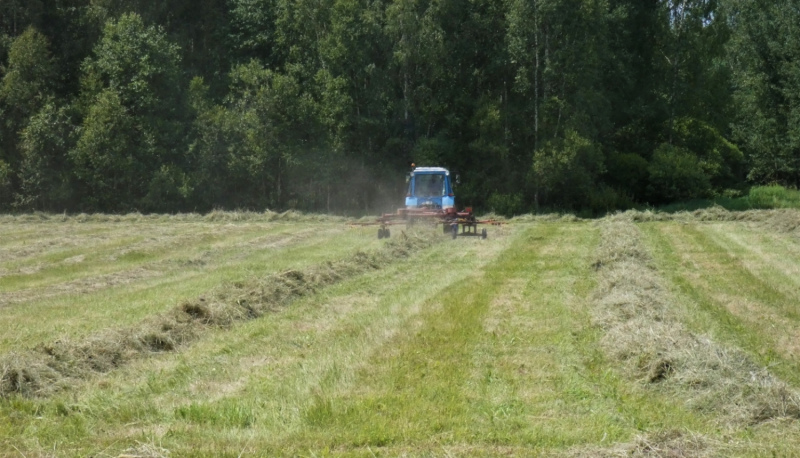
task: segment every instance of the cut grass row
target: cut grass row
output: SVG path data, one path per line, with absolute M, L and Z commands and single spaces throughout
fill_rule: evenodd
M 444 456 L 562 454 L 577 456 L 609 456 L 682 450 L 698 455 L 790 456 L 799 444 L 797 422 L 779 420 L 721 432 L 714 413 L 691 410 L 674 392 L 634 380 L 602 350 L 603 329 L 592 324 L 591 299 L 596 283 L 592 266 L 599 237 L 598 227 L 587 223 L 521 224 L 492 232 L 490 240 L 449 240 L 387 267 L 341 283 L 295 302 L 293 306 L 234 328 L 212 330 L 187 349 L 138 361 L 103 376 L 78 382 L 73 389 L 46 399 L 13 398 L 0 401 L 0 454 L 78 456 L 165 449 L 175 456 L 306 455 L 421 455 Z M 789 330 L 799 324 L 792 312 L 793 271 L 800 265 L 797 241 L 784 235 L 763 234 L 739 224 L 689 224 L 642 224 L 646 242 L 689 327 L 757 355 L 759 361 L 797 387 L 795 357 L 770 335 L 766 320 L 749 320 L 725 310 L 731 297 L 753 297 L 757 310 L 770 311 Z M 341 253 L 376 241 L 371 232 L 358 235 L 361 244 L 343 244 Z M 185 300 L 203 292 L 199 282 L 183 291 Z M 338 254 L 315 245 L 320 261 Z M 154 293 L 178 285 L 153 283 Z
M 369 250 L 379 245 L 376 239 L 361 230 L 354 230 L 340 224 L 318 225 L 305 224 L 291 225 L 266 223 L 262 225 L 248 224 L 244 227 L 232 228 L 226 224 L 217 224 L 218 240 L 207 244 L 191 243 L 196 234 L 212 232 L 207 226 L 184 225 L 173 233 L 169 243 L 161 243 L 163 239 L 153 238 L 161 246 L 150 251 L 158 260 L 143 257 L 133 261 L 121 262 L 107 252 L 95 257 L 93 247 L 83 247 L 90 260 L 72 267 L 74 271 L 66 278 L 56 275 L 52 278 L 45 276 L 46 286 L 0 291 L 0 321 L 8 324 L 0 339 L 0 353 L 22 346 L 28 347 L 65 337 L 78 338 L 94 331 L 121 326 L 167 310 L 182 300 L 194 297 L 221 284 L 256 277 L 291 268 L 298 268 L 343 257 L 359 249 Z M 125 239 L 130 227 L 107 224 L 106 232 L 109 239 Z M 148 225 L 143 225 L 136 230 L 148 233 L 158 232 Z M 224 234 L 231 231 L 238 235 L 227 239 Z
M 44 410 L 46 418 L 60 421 L 37 422 L 43 427 L 30 436 L 16 429 L 24 448 L 46 450 L 59 441 L 77 455 L 111 446 L 129 445 L 152 438 L 151 431 L 182 431 L 174 440 L 184 452 L 214 454 L 221 448 L 237 454 L 255 431 L 246 426 L 256 419 L 261 432 L 265 427 L 281 431 L 304 419 L 298 413 L 305 407 L 312 391 L 343 374 L 346 380 L 349 366 L 363 364 L 363 354 L 401 330 L 402 322 L 419 310 L 413 307 L 419 297 L 433 294 L 444 285 L 486 261 L 483 256 L 472 256 L 481 245 L 475 242 L 448 256 L 454 263 L 452 269 L 441 271 L 437 264 L 444 251 L 438 248 L 416 256 L 414 264 L 407 263 L 342 284 L 267 319 L 251 322 L 233 331 L 217 332 L 180 355 L 168 355 L 110 374 L 99 391 L 91 385 L 79 388 L 79 401 L 71 401 L 72 396 L 44 401 L 21 401 L 6 408 L 12 418 L 23 412 L 33 415 Z M 227 450 L 228 438 L 234 438 L 234 444 Z M 132 429 L 145 431 L 142 435 L 132 434 Z M 58 411 L 68 412 L 67 418 L 57 415 Z M 76 423 L 87 429 L 72 430 Z M 488 248 L 502 245 L 482 245 Z
M 95 381 L 85 382 L 71 393 L 44 400 L 15 399 L 3 404 L 5 443 L 21 450 L 41 452 L 57 447 L 61 454 L 115 453 L 138 443 L 161 447 L 181 456 L 258 454 L 315 455 L 426 454 L 489 455 L 552 452 L 631 439 L 638 431 L 686 426 L 703 429 L 702 419 L 620 378 L 597 350 L 598 334 L 589 321 L 587 302 L 593 283 L 590 266 L 598 231 L 589 224 L 543 224 L 490 241 L 466 240 L 440 244 L 386 270 L 361 276 L 301 301 L 289 309 L 231 330 L 214 332 L 183 352 L 142 361 Z
M 797 331 L 800 327 L 796 305 L 799 299 L 797 272 L 800 267 L 800 244 L 795 231 L 786 233 L 781 227 L 754 223 L 699 223 L 685 222 L 680 224 L 672 223 L 646 224 L 642 225 L 648 244 L 656 255 L 656 264 L 669 280 L 677 300 L 676 305 L 682 308 L 687 318 L 687 325 L 694 331 L 707 333 L 723 343 L 742 349 L 759 364 L 797 389 L 800 388 L 800 356 L 797 351 Z M 797 420 L 778 419 L 744 427 L 732 442 L 721 446 L 719 455 L 756 456 L 800 456 L 800 426 Z
M 47 396 L 78 379 L 84 379 L 98 373 L 104 373 L 126 364 L 131 360 L 148 356 L 155 352 L 173 351 L 193 342 L 212 327 L 227 327 L 258 318 L 286 307 L 298 298 L 314 293 L 320 289 L 404 258 L 434 242 L 429 232 L 420 235 L 417 230 L 411 236 L 404 234 L 375 252 L 359 252 L 345 259 L 327 262 L 305 270 L 291 270 L 275 275 L 240 282 L 215 290 L 214 294 L 184 302 L 167 313 L 157 315 L 127 327 L 100 332 L 83 341 L 58 340 L 28 351 L 16 352 L 0 359 L 0 397 L 7 397 L 16 393 L 29 396 Z
M 295 241 L 310 238 L 316 232 L 325 232 L 327 236 L 335 226 L 293 225 L 289 227 L 282 224 L 241 224 L 237 225 L 187 224 L 172 226 L 139 224 L 131 226 L 123 225 L 104 225 L 105 231 L 83 225 L 62 228 L 65 233 L 48 236 L 13 250 L 5 250 L 3 268 L 5 273 L 0 278 L 0 289 L 5 292 L 40 287 L 76 279 L 124 271 L 141 266 L 158 268 L 157 263 L 171 262 L 170 268 L 206 263 L 212 254 L 215 261 L 219 261 L 218 257 L 249 247 L 289 244 Z
M 782 378 L 796 386 L 800 386 L 800 353 L 799 338 L 800 310 L 796 307 L 800 300 L 800 281 L 795 273 L 800 265 L 800 246 L 796 239 L 738 224 L 733 231 L 730 224 L 648 224 L 643 227 L 649 242 L 658 254 L 659 265 L 676 287 L 676 291 L 690 299 L 684 302 L 688 309 L 689 324 L 695 329 L 704 329 L 716 336 L 753 354 L 760 363 Z

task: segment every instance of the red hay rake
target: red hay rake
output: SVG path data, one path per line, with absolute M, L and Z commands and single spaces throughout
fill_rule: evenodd
M 445 210 L 426 208 L 400 208 L 394 213 L 385 213 L 380 216 L 375 223 L 366 223 L 379 225 L 378 239 L 387 238 L 391 235 L 389 226 L 396 225 L 405 225 L 409 227 L 419 223 L 437 225 L 441 224 L 443 233 L 450 233 L 454 239 L 459 236 L 469 236 L 487 238 L 487 231 L 484 227 L 478 233 L 478 225 L 489 225 L 498 226 L 504 223 L 493 219 L 478 220 L 474 215 L 470 206 L 461 211 L 456 211 L 453 207 Z

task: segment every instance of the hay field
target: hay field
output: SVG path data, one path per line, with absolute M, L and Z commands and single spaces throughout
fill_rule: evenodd
M 391 240 L 378 240 L 374 228 L 357 226 L 344 219 L 294 214 L 221 213 L 169 216 L 32 215 L 0 218 L 0 456 L 597 456 L 800 456 L 800 213 L 792 210 L 738 212 L 713 209 L 691 213 L 667 214 L 631 212 L 591 221 L 559 216 L 522 217 L 489 231 L 489 239 L 452 239 L 428 227 L 394 228 Z

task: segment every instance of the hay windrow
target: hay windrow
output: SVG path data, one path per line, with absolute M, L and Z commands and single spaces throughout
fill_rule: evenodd
M 191 213 L 165 214 L 149 214 L 133 213 L 114 215 L 116 214 L 76 214 L 72 215 L 37 212 L 18 215 L 0 215 L 0 224 L 49 223 L 114 223 L 161 222 L 165 223 L 188 222 L 345 222 L 351 218 L 324 214 L 304 213 L 292 210 L 281 212 L 266 210 L 262 212 L 246 211 L 225 211 L 215 210 L 205 214 Z
M 781 417 L 800 419 L 800 395 L 753 362 L 749 356 L 739 349 L 726 347 L 705 336 L 694 334 L 683 325 L 679 309 L 671 300 L 634 223 L 612 218 L 602 222 L 601 242 L 594 265 L 598 273 L 599 284 L 592 298 L 594 322 L 606 332 L 601 342 L 607 354 L 621 365 L 627 375 L 645 384 L 665 390 L 692 409 L 713 414 L 723 425 L 751 424 Z
M 546 213 L 544 214 L 528 214 L 515 216 L 508 221 L 516 223 L 545 222 L 579 222 L 585 220 L 570 213 Z
M 670 213 L 646 210 L 646 211 L 631 210 L 610 215 L 606 220 L 620 222 L 663 222 L 667 221 L 682 222 L 742 222 L 783 233 L 791 233 L 800 236 L 800 210 L 788 208 L 784 209 L 729 211 L 721 207 L 717 206 L 690 212 L 686 211 Z
M 167 458 L 171 455 L 170 451 L 154 444 L 150 444 L 137 442 L 137 446 L 126 449 L 117 458 Z
M 719 450 L 723 447 L 704 436 L 673 430 L 667 430 L 638 436 L 630 443 L 618 444 L 610 448 L 581 447 L 571 450 L 560 456 L 588 458 L 655 457 L 672 458 L 685 458 L 722 457 L 727 455 Z M 725 446 L 730 449 L 729 444 Z
M 63 339 L 27 350 L 15 352 L 0 357 L 0 397 L 7 397 L 17 394 L 30 397 L 49 395 L 70 385 L 70 381 L 89 378 L 94 374 L 108 372 L 134 359 L 156 353 L 173 351 L 196 340 L 202 333 L 213 327 L 229 327 L 241 322 L 254 319 L 287 306 L 295 299 L 313 294 L 323 288 L 370 271 L 380 269 L 400 259 L 406 258 L 442 239 L 431 235 L 407 234 L 403 232 L 375 252 L 358 252 L 346 259 L 327 262 L 302 270 L 289 270 L 269 276 L 222 286 L 207 295 L 182 303 L 165 314 L 151 317 L 133 327 L 120 329 L 107 330 L 82 340 Z

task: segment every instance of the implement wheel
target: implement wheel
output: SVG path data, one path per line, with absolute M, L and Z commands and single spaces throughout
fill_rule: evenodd
M 452 230 L 452 238 L 455 239 L 457 238 L 458 232 L 458 224 L 453 224 L 452 227 L 451 232 Z

